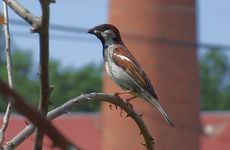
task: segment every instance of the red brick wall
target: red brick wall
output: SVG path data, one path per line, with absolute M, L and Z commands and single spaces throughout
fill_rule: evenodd
M 158 95 L 160 102 L 174 121 L 176 125 L 175 129 L 169 127 L 158 112 L 141 99 L 137 99 L 133 101 L 134 109 L 140 112 L 144 112 L 144 120 L 147 124 L 156 140 L 156 150 L 197 150 L 199 146 L 200 123 L 199 118 L 199 90 L 198 69 L 196 55 L 196 51 L 194 48 L 155 42 L 154 37 L 175 40 L 182 40 L 196 42 L 195 0 L 117 0 L 110 0 L 110 15 L 109 19 L 111 23 L 116 25 L 120 29 L 123 40 L 130 51 L 134 54 L 141 64 L 152 82 Z M 102 108 L 103 127 L 102 136 L 102 150 L 139 150 L 146 149 L 139 143 L 143 142 L 143 138 L 139 135 L 139 131 L 131 119 L 124 119 L 119 116 L 119 111 L 111 111 L 106 103 Z M 121 90 L 105 75 L 103 88 L 105 92 L 113 92 Z M 138 35 L 137 37 L 128 36 L 129 34 Z

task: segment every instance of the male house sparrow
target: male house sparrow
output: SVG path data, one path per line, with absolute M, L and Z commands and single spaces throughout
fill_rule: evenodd
M 103 57 L 105 62 L 106 70 L 111 79 L 125 91 L 116 94 L 126 93 L 130 93 L 134 96 L 128 100 L 128 101 L 139 96 L 145 100 L 153 106 L 157 108 L 169 124 L 170 126 L 174 127 L 173 121 L 169 118 L 167 114 L 164 110 L 159 103 L 157 96 L 154 91 L 153 87 L 149 79 L 136 59 L 128 50 L 122 41 L 120 35 L 119 31 L 114 25 L 108 24 L 103 24 L 94 27 L 88 30 L 88 33 L 92 34 L 99 38 L 103 46 Z

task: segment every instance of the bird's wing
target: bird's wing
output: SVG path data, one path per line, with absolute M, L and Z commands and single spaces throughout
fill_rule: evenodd
M 154 98 L 158 99 L 157 96 L 154 91 L 151 83 L 149 79 L 145 73 L 142 68 L 139 64 L 134 56 L 127 50 L 123 47 L 118 47 L 114 49 L 113 54 L 113 60 L 115 63 L 117 65 L 126 71 L 134 80 L 146 90 L 151 93 L 151 94 Z

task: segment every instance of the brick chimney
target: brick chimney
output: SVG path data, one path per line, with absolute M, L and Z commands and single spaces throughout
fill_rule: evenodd
M 134 108 L 137 112 L 144 112 L 143 118 L 155 139 L 155 150 L 199 150 L 199 138 L 201 127 L 199 117 L 199 89 L 198 68 L 195 48 L 181 45 L 173 41 L 185 41 L 196 42 L 196 19 L 195 0 L 115 0 L 110 0 L 109 22 L 117 26 L 120 30 L 123 40 L 127 47 L 140 63 L 149 77 L 159 98 L 161 105 L 165 108 L 169 115 L 175 122 L 176 128 L 170 128 L 158 111 L 141 99 L 136 99 L 132 101 Z M 145 141 L 139 134 L 140 132 L 135 123 L 129 118 L 124 118 L 120 117 L 119 110 L 110 110 L 108 104 L 103 104 L 102 109 L 102 119 L 103 123 L 102 136 L 102 150 L 146 150 L 140 143 Z M 111 92 L 122 91 L 105 74 L 103 82 L 103 88 L 104 92 Z

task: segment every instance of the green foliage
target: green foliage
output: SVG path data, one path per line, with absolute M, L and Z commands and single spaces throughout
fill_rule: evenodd
M 100 92 L 102 84 L 101 82 L 102 74 L 102 66 L 99 66 L 91 64 L 85 66 L 79 69 L 68 68 L 66 69 L 61 69 L 60 63 L 56 60 L 50 60 L 50 83 L 54 88 L 50 99 L 52 104 L 51 108 L 58 106 L 70 99 L 74 97 L 78 96 L 82 93 L 96 92 Z M 31 103 L 37 105 L 39 97 L 39 81 L 38 70 L 33 63 L 33 59 L 32 53 L 28 51 L 14 50 L 13 53 L 13 73 L 14 83 L 15 89 Z M 7 73 L 6 69 L 5 58 L 1 55 L 5 53 L 0 49 L 1 58 L 0 65 L 0 77 L 7 81 Z M 92 105 L 87 105 L 79 107 L 74 110 L 81 111 L 97 111 L 99 108 L 99 104 L 90 104 Z M 0 100 L 0 111 L 5 111 L 5 104 Z
M 59 62 L 55 61 L 51 61 L 50 66 L 50 81 L 54 88 L 54 89 L 51 96 L 51 103 L 59 105 L 68 100 L 74 97 L 78 96 L 82 93 L 99 92 L 101 91 L 102 83 L 101 78 L 102 80 L 102 67 L 91 64 L 87 65 L 84 67 L 78 70 L 74 70 L 73 68 L 62 69 L 61 70 L 59 66 L 60 66 Z M 87 105 L 80 107 L 78 107 L 73 110 L 90 111 L 95 111 L 99 109 L 99 104 L 90 104 L 92 105 Z
M 35 104 L 38 98 L 38 81 L 36 80 L 32 80 L 31 78 L 33 63 L 31 53 L 27 51 L 24 51 L 14 50 L 14 52 L 12 56 L 13 64 L 13 73 L 14 85 L 15 89 L 31 103 Z M 4 79 L 6 81 L 8 80 L 7 77 L 6 62 L 4 61 L 3 60 L 0 64 L 0 77 Z M 4 111 L 6 109 L 2 107 L 6 106 L 5 105 L 1 100 L 0 102 L 0 106 L 1 104 L 0 111 Z M 5 55 L 2 51 L 1 54 L 3 54 Z
M 204 54 L 200 62 L 200 66 L 201 86 L 201 106 L 203 110 L 229 110 L 230 108 L 230 84 L 229 80 L 230 70 L 230 66 L 227 55 L 217 50 L 213 49 Z

